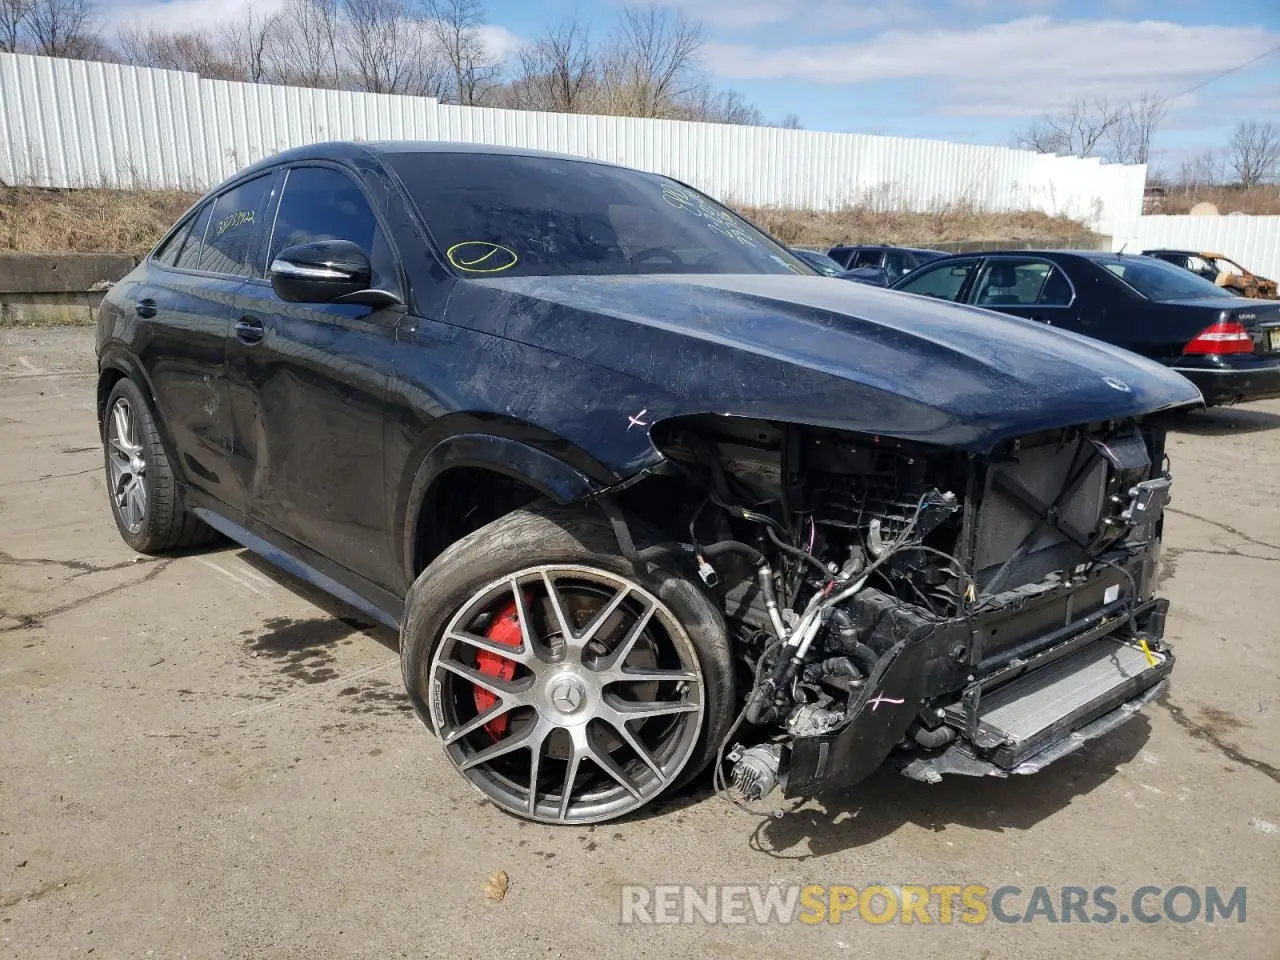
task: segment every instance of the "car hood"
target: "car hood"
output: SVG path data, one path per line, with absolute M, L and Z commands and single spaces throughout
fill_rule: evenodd
M 504 317 L 503 336 L 626 375 L 639 383 L 624 402 L 640 397 L 651 423 L 668 416 L 705 412 L 793 421 L 982 451 L 1009 437 L 1077 423 L 1131 416 L 1200 403 L 1200 393 L 1188 380 L 1160 365 L 1119 348 L 1001 314 L 829 278 L 781 275 L 526 277 L 460 282 L 448 310 Z

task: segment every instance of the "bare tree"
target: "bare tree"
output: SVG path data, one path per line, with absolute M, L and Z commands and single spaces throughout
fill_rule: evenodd
M 701 78 L 697 69 L 697 58 L 702 45 L 701 25 L 690 21 L 680 12 L 650 4 L 646 6 L 625 6 L 622 11 L 604 74 L 610 109 L 625 115 L 652 117 L 668 115 L 679 102 L 697 91 Z
M 27 16 L 29 0 L 0 0 L 0 52 L 16 52 L 19 47 L 19 42 Z
M 424 6 L 428 28 L 439 52 L 453 76 L 452 100 L 462 105 L 482 105 L 488 100 L 497 84 L 502 66 L 486 47 L 479 29 L 484 23 L 485 11 L 481 0 L 425 0 Z
M 239 79 L 256 83 L 269 82 L 276 77 L 272 54 L 279 22 L 275 16 L 263 16 L 256 13 L 251 3 L 246 3 L 242 18 L 230 21 L 220 31 L 219 40 L 228 61 L 239 75 Z
M 1241 121 L 1236 127 L 1228 143 L 1229 162 L 1241 185 L 1247 189 L 1255 187 L 1274 179 L 1280 166 L 1280 128 L 1271 122 Z
M 1125 117 L 1125 108 L 1114 106 L 1104 99 L 1076 100 L 1064 113 L 1045 117 L 1017 136 L 1016 145 L 1042 153 L 1049 153 L 1081 157 L 1090 157 Z
M 520 72 L 512 84 L 513 101 L 520 108 L 569 113 L 582 112 L 595 97 L 599 81 L 595 56 L 590 46 L 589 29 L 574 19 L 568 19 L 554 26 L 519 52 Z
M 1150 147 L 1153 136 L 1166 115 L 1168 108 L 1167 102 L 1157 95 L 1145 92 L 1139 99 L 1129 104 L 1123 109 L 1119 122 L 1112 127 L 1108 134 L 1111 158 L 1117 162 L 1131 164 L 1148 164 L 1150 160 Z
M 777 125 L 781 128 L 785 129 L 798 130 L 803 129 L 803 125 L 798 114 L 793 112 L 785 115 Z
M 412 16 L 402 0 L 346 0 L 343 7 L 345 47 L 360 88 L 368 92 L 422 95 L 437 95 L 447 86 L 446 73 L 436 50 L 428 26 Z
M 669 113 L 677 118 L 707 122 L 746 125 L 763 125 L 763 117 L 759 109 L 750 104 L 737 91 L 731 90 L 716 92 L 706 83 L 687 94 Z
M 1201 187 L 1221 184 L 1224 180 L 1225 166 L 1221 151 L 1208 149 L 1195 156 L 1183 160 L 1180 165 L 1177 179 L 1179 186 L 1191 190 Z
M 278 59 L 283 81 L 310 87 L 335 88 L 339 86 L 341 74 L 339 63 L 339 13 L 336 0 L 287 0 L 278 15 L 278 25 L 272 36 L 273 55 Z
M 228 59 L 214 34 L 205 30 L 170 32 L 134 25 L 120 27 L 117 36 L 118 49 L 124 62 L 134 65 L 194 72 L 205 78 L 233 80 L 242 79 L 238 70 Z
M 38 53 L 55 57 L 75 57 L 100 48 L 95 31 L 94 9 L 91 0 L 29 0 L 23 18 Z

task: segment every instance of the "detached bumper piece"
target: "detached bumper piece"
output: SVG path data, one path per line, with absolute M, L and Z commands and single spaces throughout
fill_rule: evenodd
M 938 756 L 914 758 L 901 768 L 904 775 L 926 782 L 936 782 L 943 774 L 986 775 L 1028 774 L 1038 772 L 1050 763 L 1079 749 L 1089 740 L 1104 735 L 1134 716 L 1140 709 L 1165 691 L 1175 658 L 1169 653 L 1106 637 L 1069 656 L 1005 685 L 979 702 L 976 736 L 970 741 L 961 740 Z M 958 703 L 946 709 L 947 721 L 961 727 L 968 725 L 965 704 Z
M 939 699 L 929 690 L 945 683 L 947 655 L 970 636 L 963 622 L 949 621 L 910 631 L 884 660 L 846 725 L 821 735 L 797 737 L 782 754 L 781 781 L 787 796 L 809 795 L 822 789 L 852 786 L 889 758 L 907 777 L 933 783 L 944 775 L 997 776 L 1032 773 L 1122 724 L 1163 691 L 1176 660 L 1162 640 L 1167 600 L 1153 600 L 1141 605 L 1128 618 L 1123 600 L 1116 600 L 1076 619 L 1068 628 L 1041 634 L 1034 643 L 1021 642 L 986 659 L 977 679 L 950 687 L 955 692 Z M 1062 601 L 1059 597 L 1006 616 L 1006 628 L 1018 622 L 1038 623 Z M 923 720 L 952 741 L 946 746 L 926 750 L 909 733 Z M 1107 579 L 1073 593 L 1080 601 L 1107 587 Z

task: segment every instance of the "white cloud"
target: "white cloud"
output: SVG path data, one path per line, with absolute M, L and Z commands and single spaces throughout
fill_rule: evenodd
M 769 50 L 742 44 L 707 43 L 703 59 L 714 74 L 726 80 L 785 79 L 828 84 L 852 85 L 891 80 L 927 81 L 945 113 L 969 116 L 1023 116 L 1057 109 L 1082 96 L 1128 99 L 1146 90 L 1171 96 L 1200 80 L 1236 66 L 1280 42 L 1280 34 L 1254 26 L 1185 26 L 1167 22 L 1059 21 L 1046 17 L 1035 17 L 967 29 L 891 30 L 864 41 L 793 46 Z
M 156 2 L 130 2 L 103 5 L 98 12 L 106 33 L 113 34 L 121 26 L 138 25 L 166 32 L 204 29 L 215 30 L 236 19 L 244 16 L 246 5 L 224 0 L 172 0 Z M 265 17 L 277 11 L 285 0 L 254 0 L 249 6 L 256 17 Z
M 786 25 L 801 33 L 818 34 L 855 29 L 868 30 L 916 22 L 925 12 L 916 0 L 877 0 L 871 3 L 860 0 L 811 0 L 789 3 L 784 0 L 657 0 L 660 5 L 682 10 L 691 20 L 700 22 L 708 27 L 728 31 L 742 31 L 756 28 Z
M 490 54 L 505 62 L 509 61 L 527 41 L 501 25 L 487 24 L 478 28 L 481 39 Z

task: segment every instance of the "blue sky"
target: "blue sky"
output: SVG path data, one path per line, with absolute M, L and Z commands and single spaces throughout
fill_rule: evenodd
M 703 63 L 716 85 L 736 89 L 773 121 L 795 112 L 807 128 L 1003 144 L 1038 116 L 1084 96 L 1123 101 L 1147 91 L 1176 99 L 1156 143 L 1155 164 L 1174 168 L 1182 157 L 1223 143 L 1238 119 L 1280 120 L 1280 51 L 1189 94 L 1187 90 L 1280 44 L 1280 1 L 1236 0 L 1226 3 L 1185 0 L 890 0 L 660 0 L 704 24 Z M 577 12 L 602 37 L 617 15 L 619 2 L 487 0 L 492 45 L 509 56 L 523 39 L 536 36 L 548 23 Z M 103 0 L 108 24 L 141 17 L 178 25 L 212 24 L 237 6 L 228 0 Z M 254 0 L 257 9 L 269 9 L 281 0 Z

